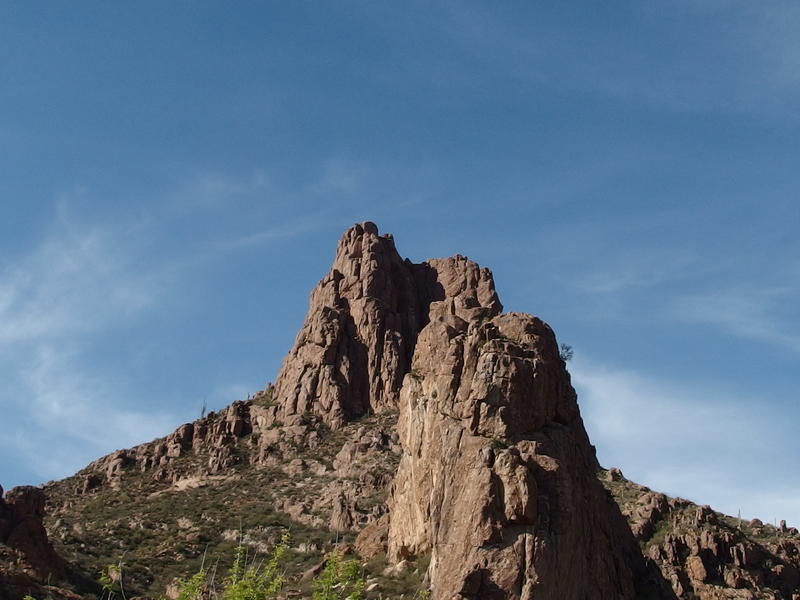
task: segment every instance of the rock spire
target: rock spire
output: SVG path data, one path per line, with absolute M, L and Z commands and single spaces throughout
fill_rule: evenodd
M 391 235 L 380 235 L 374 223 L 364 222 L 348 229 L 339 242 L 332 268 L 311 293 L 309 312 L 276 380 L 274 394 L 280 418 L 311 412 L 335 429 L 365 413 L 398 406 L 404 375 L 409 371 L 419 333 L 429 320 L 428 308 L 433 301 L 449 303 L 458 312 L 482 310 L 497 314 L 502 308 L 496 294 L 491 273 L 461 256 L 415 264 L 400 258 Z
M 374 223 L 353 226 L 341 237 L 332 269 L 312 291 L 309 312 L 277 379 L 274 392 L 277 418 L 311 412 L 335 429 L 367 412 L 399 407 L 398 431 L 403 451 L 390 496 L 388 546 L 390 561 L 431 553 L 429 574 L 435 599 L 633 599 L 636 545 L 625 523 L 596 478 L 597 462 L 582 422 L 573 389 L 552 330 L 538 318 L 518 313 L 503 314 L 490 271 L 461 256 L 414 264 L 399 257 L 392 236 L 379 234 Z

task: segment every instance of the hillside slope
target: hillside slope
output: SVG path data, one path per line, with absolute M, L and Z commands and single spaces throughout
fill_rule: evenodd
M 287 596 L 304 595 L 326 552 L 337 545 L 363 556 L 371 597 L 407 597 L 429 587 L 435 600 L 467 599 L 746 598 L 799 598 L 800 538 L 795 530 L 735 521 L 679 499 L 670 499 L 600 468 L 582 422 L 576 396 L 552 330 L 535 316 L 503 312 L 490 271 L 461 256 L 415 264 L 401 258 L 392 239 L 367 222 L 347 230 L 339 243 L 333 266 L 312 292 L 308 314 L 275 382 L 252 397 L 180 427 L 167 437 L 103 457 L 70 478 L 47 485 L 49 535 L 59 554 L 92 574 L 122 560 L 129 594 L 161 594 L 175 577 L 194 573 L 202 560 L 218 560 L 223 571 L 240 539 L 255 551 L 265 551 L 288 528 L 293 535 Z

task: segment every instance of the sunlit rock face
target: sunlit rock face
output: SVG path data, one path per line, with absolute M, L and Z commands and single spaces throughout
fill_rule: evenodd
M 307 317 L 283 365 L 275 384 L 276 415 L 284 420 L 292 415 L 313 413 L 334 429 L 368 412 L 397 407 L 404 376 L 409 370 L 418 335 L 429 320 L 429 305 L 435 301 L 450 303 L 467 312 L 485 306 L 500 309 L 490 272 L 463 257 L 458 257 L 415 264 L 401 258 L 390 235 L 379 235 L 376 225 L 368 222 L 351 227 L 339 241 L 332 268 L 312 292 Z
M 403 452 L 390 499 L 389 555 L 394 561 L 431 552 L 430 577 L 435 599 L 535 598 L 539 599 L 634 598 L 635 546 L 616 506 L 609 502 L 595 475 L 598 465 L 581 420 L 574 392 L 551 329 L 538 318 L 516 313 L 500 315 L 495 311 L 458 312 L 446 303 L 431 304 L 431 320 L 419 336 L 412 367 L 401 392 L 398 430 Z

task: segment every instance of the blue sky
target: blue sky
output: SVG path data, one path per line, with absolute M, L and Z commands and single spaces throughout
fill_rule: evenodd
M 297 2 L 4 3 L 0 8 L 0 363 L 3 434 L 0 438 L 0 483 L 5 487 L 63 477 L 108 451 L 146 441 L 198 416 L 204 400 L 215 410 L 264 386 L 275 374 L 303 319 L 309 291 L 329 267 L 338 236 L 351 223 L 370 219 L 395 236 L 400 252 L 415 261 L 462 252 L 493 270 L 505 308 L 540 315 L 576 350 L 571 368 L 590 435 L 605 466 L 618 466 L 635 481 L 733 513 L 800 524 L 798 365 L 800 361 L 800 168 L 800 7 L 794 2 L 696 2 L 321 3 Z

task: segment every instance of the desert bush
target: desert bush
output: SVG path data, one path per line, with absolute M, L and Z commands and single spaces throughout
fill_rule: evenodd
M 340 552 L 334 551 L 327 556 L 325 568 L 321 574 L 314 580 L 312 600 L 359 600 L 363 598 L 366 582 L 359 574 L 360 566 L 357 560 L 344 561 Z
M 119 565 L 108 565 L 105 569 L 100 571 L 98 580 L 102 588 L 101 599 L 111 600 L 117 595 L 122 593 L 122 564 L 120 561 Z
M 207 571 L 203 566 L 199 571 L 187 579 L 180 582 L 180 590 L 176 600 L 196 600 L 201 598 L 207 587 Z
M 221 592 L 217 593 L 213 580 L 209 581 L 207 569 L 203 566 L 193 576 L 179 582 L 178 600 L 267 600 L 275 597 L 282 587 L 285 580 L 283 569 L 283 559 L 289 547 L 289 535 L 284 533 L 279 543 L 265 561 L 257 562 L 256 557 L 248 565 L 246 547 L 241 543 L 235 548 L 233 565 L 223 583 Z
M 288 548 L 289 535 L 285 533 L 269 558 L 265 563 L 246 565 L 246 553 L 242 544 L 237 547 L 234 562 L 230 572 L 225 582 L 222 600 L 263 600 L 274 597 L 282 587 L 285 579 L 281 566 L 282 560 Z

